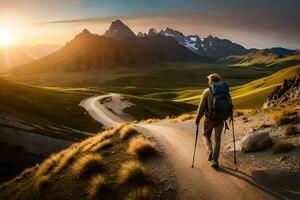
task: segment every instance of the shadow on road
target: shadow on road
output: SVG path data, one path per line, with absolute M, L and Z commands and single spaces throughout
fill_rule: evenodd
M 286 172 L 270 170 L 265 170 L 253 171 L 251 176 L 241 171 L 237 171 L 233 168 L 228 167 L 224 166 L 219 167 L 221 168 L 216 169 L 219 173 L 223 173 L 234 177 L 244 181 L 253 186 L 271 195 L 276 199 L 284 200 L 289 199 L 300 199 L 300 175 L 295 173 Z

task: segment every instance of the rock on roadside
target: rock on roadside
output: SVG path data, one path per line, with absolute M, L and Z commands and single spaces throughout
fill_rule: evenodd
M 242 139 L 242 146 L 241 150 L 243 153 L 250 152 L 262 151 L 263 150 L 272 147 L 273 143 L 273 139 L 272 138 L 268 133 L 264 132 L 262 133 L 258 133 L 246 136 Z

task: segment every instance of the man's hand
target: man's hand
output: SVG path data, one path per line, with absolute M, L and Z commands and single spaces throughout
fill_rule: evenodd
M 198 125 L 199 125 L 200 121 L 200 118 L 196 118 L 195 124 Z

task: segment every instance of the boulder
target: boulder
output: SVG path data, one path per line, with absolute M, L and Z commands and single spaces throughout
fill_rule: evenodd
M 242 146 L 241 151 L 245 153 L 248 152 L 252 152 L 261 151 L 268 148 L 272 147 L 273 143 L 273 139 L 272 138 L 268 133 L 264 132 L 263 133 L 259 133 L 253 134 L 246 136 L 242 139 Z

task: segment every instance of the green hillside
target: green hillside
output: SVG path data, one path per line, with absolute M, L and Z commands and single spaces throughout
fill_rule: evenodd
M 261 107 L 266 100 L 268 95 L 273 91 L 275 87 L 282 84 L 284 79 L 288 79 L 293 77 L 296 75 L 296 71 L 300 66 L 300 65 L 295 65 L 297 66 L 290 67 L 279 71 L 271 75 L 248 83 L 240 86 L 231 87 L 231 93 L 233 100 L 235 108 L 257 108 Z M 184 102 L 193 104 L 198 105 L 202 90 L 198 89 L 191 89 L 189 90 L 184 90 L 176 93 L 178 98 L 173 99 L 179 102 Z
M 124 95 L 124 98 L 128 101 L 135 104 L 131 106 L 124 109 L 124 112 L 130 115 L 135 117 L 136 120 L 143 120 L 151 118 L 161 119 L 166 117 L 169 116 L 177 116 L 197 109 L 197 106 L 190 104 L 178 102 L 167 100 L 158 100 L 146 98 L 137 97 L 128 95 Z
M 94 94 L 99 92 L 85 90 L 83 89 L 76 89 L 46 88 L 30 86 L 29 85 L 17 84 L 6 80 L 0 79 L 0 86 L 2 89 L 0 95 L 0 112 L 21 120 L 36 128 L 36 131 L 56 137 L 73 139 L 76 138 L 81 138 L 84 136 L 77 131 L 96 132 L 102 128 L 100 125 L 87 115 L 84 114 L 84 109 L 78 106 L 81 100 Z
M 237 67 L 246 67 L 251 66 L 256 67 L 260 69 L 269 68 L 273 68 L 273 70 L 280 69 L 284 68 L 282 67 L 292 66 L 300 63 L 300 56 L 299 52 L 293 55 L 281 56 L 283 55 L 278 55 L 274 53 L 270 53 L 263 51 L 258 51 L 244 55 L 235 56 L 235 55 L 230 56 L 220 59 L 220 61 L 229 65 Z
M 205 87 L 207 80 L 206 76 L 213 72 L 220 73 L 227 80 L 230 85 L 235 86 L 243 84 L 274 73 L 276 70 L 271 69 L 259 70 L 255 68 L 237 68 L 218 63 L 176 62 L 178 63 L 160 63 L 148 68 L 139 69 L 133 68 L 125 68 L 105 70 L 104 68 L 101 72 L 79 72 L 70 73 L 66 72 L 54 73 L 47 73 L 35 75 L 20 74 L 16 76 L 5 75 L 11 80 L 24 83 L 42 86 L 73 87 L 92 87 L 101 89 L 106 88 L 114 90 L 108 92 L 113 92 L 117 89 L 124 90 L 129 89 L 128 92 L 132 92 L 133 88 L 139 88 L 139 90 L 134 91 L 136 95 L 145 94 L 146 89 L 150 94 L 153 93 L 150 89 L 163 92 L 167 92 L 171 90 L 177 90 L 181 88 L 200 87 Z
M 266 100 L 268 95 L 273 91 L 275 87 L 282 84 L 284 79 L 286 79 L 293 78 L 296 74 L 297 69 L 300 67 L 300 65 L 295 65 L 297 66 L 290 67 L 279 71 L 267 77 L 256 80 L 241 86 L 233 87 L 232 90 L 232 94 L 235 106 L 239 108 L 247 108 L 260 107 Z

